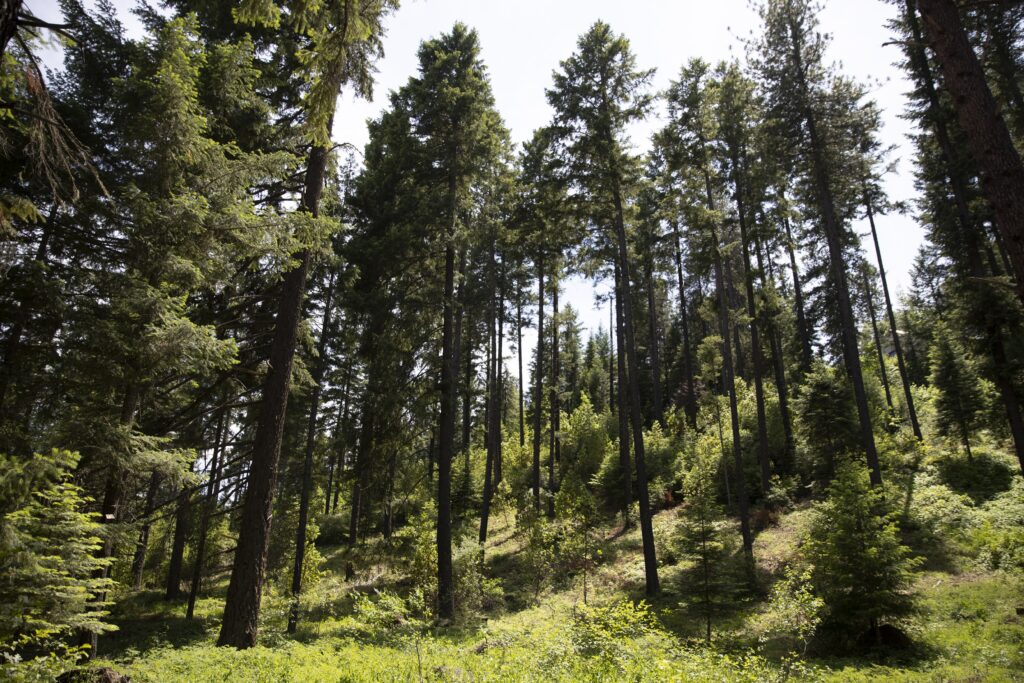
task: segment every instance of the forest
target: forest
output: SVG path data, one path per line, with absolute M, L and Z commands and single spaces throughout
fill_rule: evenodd
M 129 31 L 114 0 L 60 0 L 58 21 L 23 0 L 0 0 L 0 679 L 13 682 L 338 681 L 1024 681 L 1024 3 L 1014 0 L 883 0 L 909 89 L 898 115 L 909 122 L 913 196 L 890 196 L 895 159 L 872 88 L 833 59 L 823 0 L 751 0 L 760 27 L 736 43 L 732 61 L 643 64 L 628 36 L 596 17 L 544 82 L 528 84 L 553 115 L 523 143 L 515 143 L 496 102 L 480 33 L 462 22 L 420 40 L 412 73 L 390 93 L 375 88 L 387 30 L 400 0 L 168 0 L 135 6 L 141 31 Z M 381 100 L 362 150 L 338 141 L 341 96 Z M 879 238 L 893 216 L 907 216 L 926 236 L 911 264 L 892 258 Z M 604 323 L 587 327 L 568 281 L 592 287 Z M 650 140 L 633 132 L 663 110 Z M 654 69 L 673 75 L 667 90 L 653 88 Z M 891 274 L 910 270 L 908 288 L 894 286 Z

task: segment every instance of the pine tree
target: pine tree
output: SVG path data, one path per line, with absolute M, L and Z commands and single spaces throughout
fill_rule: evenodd
M 643 423 L 640 410 L 639 369 L 631 285 L 632 272 L 625 216 L 629 168 L 632 164 L 623 140 L 626 124 L 645 116 L 651 97 L 644 92 L 653 72 L 637 70 L 627 39 L 615 35 L 607 24 L 598 21 L 578 40 L 576 53 L 562 62 L 553 87 L 547 91 L 548 100 L 555 110 L 554 136 L 561 150 L 569 180 L 585 192 L 589 211 L 604 224 L 611 223 L 616 255 L 615 260 L 621 276 L 615 293 L 622 301 L 625 350 L 628 364 L 629 412 L 635 458 L 645 565 L 646 591 L 651 596 L 660 591 L 652 524 L 643 439 Z

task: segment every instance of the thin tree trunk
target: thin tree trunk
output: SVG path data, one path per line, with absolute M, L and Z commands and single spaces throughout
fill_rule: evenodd
M 682 260 L 681 235 L 678 223 L 674 227 L 675 256 L 678 282 L 680 316 L 680 322 L 683 344 L 683 366 L 686 389 L 685 408 L 691 427 L 696 428 L 697 408 L 693 366 L 689 332 L 689 326 L 686 303 L 684 274 Z
M 516 323 L 518 366 L 518 402 L 519 444 L 521 449 L 525 449 L 525 429 L 524 396 L 523 356 L 522 335 L 522 299 L 523 295 L 521 284 L 517 283 L 517 314 Z
M 906 404 L 913 432 L 919 441 L 923 438 L 917 414 L 908 373 L 905 363 L 886 275 L 872 209 L 870 199 L 866 198 L 865 204 L 875 250 L 877 263 L 880 276 L 889 324 Z
M 645 274 L 647 294 L 648 318 L 649 352 L 651 364 L 652 398 L 653 422 L 662 422 L 663 416 L 663 407 L 661 381 L 661 369 L 659 343 L 659 335 L 655 289 L 655 281 L 650 254 L 648 254 L 645 263 Z
M 218 416 L 218 423 L 212 459 L 210 467 L 210 477 L 206 498 L 201 517 L 187 607 L 186 612 L 186 620 L 192 620 L 198 595 L 201 585 L 207 538 L 210 521 L 216 509 L 221 475 L 230 423 L 230 411 L 221 410 Z
M 893 404 L 881 342 L 873 300 L 870 282 L 866 270 L 862 274 L 862 280 L 876 349 L 879 366 L 880 379 L 882 383 L 887 404 L 890 411 L 893 411 Z
M 461 311 L 456 311 L 457 303 L 455 299 L 455 272 L 457 216 L 457 181 L 454 171 L 450 169 L 448 179 L 448 199 L 449 221 L 445 236 L 445 256 L 443 302 L 443 311 L 440 397 L 441 401 L 439 435 L 437 522 L 438 614 L 441 619 L 452 619 L 455 608 L 454 581 L 452 561 L 451 470 L 454 451 L 455 405 L 457 374 L 457 350 L 462 342 L 455 330 L 456 317 L 461 319 Z
M 312 488 L 313 458 L 316 442 L 319 410 L 323 379 L 327 363 L 326 356 L 328 342 L 332 329 L 332 310 L 335 281 L 335 273 L 332 269 L 324 296 L 324 311 L 321 327 L 321 333 L 317 350 L 318 355 L 313 373 L 313 387 L 311 393 L 303 465 L 298 524 L 296 530 L 295 553 L 291 586 L 291 603 L 286 632 L 293 634 L 297 629 L 301 588 L 302 571 L 305 557 L 307 529 Z
M 811 159 L 811 171 L 822 216 L 825 235 L 829 253 L 830 268 L 837 295 L 841 329 L 842 344 L 845 366 L 853 385 L 858 414 L 862 443 L 870 473 L 872 486 L 881 486 L 882 480 L 858 349 L 856 326 L 851 304 L 846 272 L 841 225 L 835 208 L 829 173 L 823 153 L 822 141 L 819 137 L 816 118 L 808 100 L 808 90 L 803 69 L 799 34 L 795 23 L 790 22 L 790 32 L 793 43 L 793 57 L 797 75 L 797 82 L 804 109 L 802 115 L 807 128 Z
M 532 485 L 535 512 L 539 513 L 541 505 L 540 495 L 541 465 L 540 455 L 541 447 L 541 432 L 543 408 L 543 390 L 544 342 L 544 257 L 541 253 L 537 260 L 538 282 L 538 323 L 535 376 L 533 454 Z
M 137 542 L 132 565 L 133 589 L 137 591 L 142 589 L 145 561 L 152 524 L 151 518 L 156 506 L 156 498 L 161 482 L 158 472 L 153 472 L 150 477 L 146 498 L 142 525 L 138 542 Z
M 767 422 L 762 372 L 762 353 L 754 292 L 753 277 L 750 256 L 750 241 L 747 227 L 743 185 L 740 180 L 739 158 L 737 153 L 733 158 L 735 190 L 739 222 L 747 306 L 747 313 L 750 320 L 751 348 L 757 418 L 758 442 L 758 460 L 760 468 L 762 493 L 768 494 L 771 474 L 769 458 Z
M 553 519 L 555 514 L 554 499 L 558 485 L 556 475 L 556 465 L 559 459 L 559 442 L 558 435 L 560 375 L 559 358 L 559 335 L 560 331 L 558 293 L 559 288 L 558 269 L 552 275 L 551 281 L 552 287 L 552 313 L 551 326 L 552 330 L 551 385 L 549 393 L 550 425 L 549 464 L 549 473 L 548 486 L 550 494 L 547 505 L 548 511 L 548 517 Z
M 624 324 L 621 292 L 621 274 L 618 259 L 616 259 L 614 268 L 615 290 L 614 298 L 616 319 L 615 330 L 616 345 L 617 389 L 618 407 L 617 416 L 619 435 L 619 462 L 623 480 L 623 516 L 624 528 L 630 525 L 630 509 L 633 501 L 632 478 L 632 468 L 630 456 L 630 442 L 629 419 L 627 410 L 628 402 L 626 391 L 627 375 L 624 340 Z
M 632 306 L 631 281 L 626 230 L 618 169 L 614 169 L 612 175 L 612 194 L 618 257 L 620 268 L 620 290 L 617 294 L 622 301 L 624 336 L 628 366 L 629 404 L 630 424 L 632 431 L 638 490 L 639 510 L 645 569 L 646 595 L 653 596 L 660 593 L 660 584 L 658 574 L 645 457 L 642 417 L 640 411 L 639 379 L 638 374 L 639 363 L 635 340 L 635 326 Z
M 806 317 L 804 299 L 800 279 L 800 275 L 795 250 L 795 243 L 792 236 L 789 220 L 784 217 L 783 222 L 786 233 L 786 246 L 789 258 L 794 288 L 794 304 L 797 327 L 804 369 L 809 370 L 813 360 L 813 355 L 811 345 L 811 331 Z
M 172 545 L 166 581 L 165 600 L 177 600 L 182 596 L 181 586 L 185 545 L 190 528 L 191 516 L 191 493 L 189 487 L 183 485 L 177 499 Z

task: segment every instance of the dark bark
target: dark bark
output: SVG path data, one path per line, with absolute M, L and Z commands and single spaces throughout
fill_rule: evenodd
M 785 372 L 785 366 L 780 335 L 776 321 L 776 311 L 770 311 L 765 316 L 776 385 L 780 414 L 782 420 L 785 443 L 785 454 L 778 468 L 787 473 L 792 472 L 795 458 L 795 441 L 793 433 L 793 424 L 788 402 L 788 385 Z M 772 260 L 764 258 L 761 239 L 758 235 L 756 242 L 756 253 L 762 288 L 768 291 L 774 291 L 776 287 L 774 273 L 771 267 Z M 768 267 L 767 272 L 765 266 L 767 262 Z
M 978 168 L 982 189 L 993 212 L 993 217 L 1016 273 L 1024 273 L 1024 165 L 986 80 L 983 68 L 969 41 L 961 20 L 958 5 L 952 0 L 916 0 L 923 21 L 926 35 L 942 72 L 944 86 L 948 91 L 962 129 L 968 142 L 969 151 Z M 1024 278 L 1017 278 L 1018 295 L 1024 302 Z
M 201 517 L 187 607 L 186 612 L 186 620 L 193 619 L 198 593 L 201 587 L 203 567 L 205 560 L 206 545 L 210 520 L 216 510 L 222 466 L 224 458 L 230 422 L 230 411 L 221 411 L 218 417 L 218 423 L 210 469 L 210 478 L 206 498 Z
M 298 265 L 285 274 L 281 287 L 271 346 L 269 369 L 266 377 L 255 436 L 247 487 L 240 521 L 239 534 L 225 605 L 218 645 L 246 648 L 256 645 L 261 595 L 265 573 L 279 460 L 292 373 L 292 366 L 311 256 L 307 249 L 296 255 Z M 316 146 L 310 151 L 300 209 L 314 216 L 319 215 L 319 203 L 323 188 L 329 151 L 326 147 Z
M 555 514 L 554 500 L 558 485 L 556 471 L 559 459 L 559 451 L 560 445 L 558 435 L 559 411 L 560 370 L 559 357 L 559 335 L 560 331 L 558 293 L 559 288 L 558 271 L 556 270 L 551 279 L 552 289 L 552 319 L 551 384 L 549 392 L 550 427 L 548 487 L 549 493 L 547 504 L 548 517 L 553 519 Z
M 863 284 L 875 346 L 876 348 L 880 377 L 882 383 L 887 404 L 890 411 L 893 411 L 893 405 L 887 371 L 885 363 L 873 300 L 870 281 L 865 270 L 863 274 Z
M 911 389 L 910 379 L 905 363 L 887 280 L 870 200 L 868 199 L 865 204 L 869 221 L 884 298 L 893 344 L 909 417 L 914 435 L 921 441 L 923 438 Z
M 876 448 L 857 342 L 857 330 L 851 303 L 845 263 L 843 231 L 834 203 L 830 173 L 824 154 L 824 146 L 818 132 L 818 122 L 809 100 L 808 87 L 803 69 L 801 39 L 796 24 L 791 21 L 790 28 L 798 93 L 803 111 L 802 115 L 807 132 L 812 180 L 821 215 L 828 250 L 831 274 L 836 293 L 841 329 L 842 346 L 845 366 L 853 386 L 862 443 L 873 487 L 882 484 L 882 476 Z
M 948 122 L 936 91 L 930 65 L 923 48 L 923 40 L 912 0 L 905 0 L 904 17 L 911 32 L 911 39 L 908 43 L 908 54 L 912 68 L 919 78 L 927 100 L 927 119 L 932 126 L 945 162 L 946 178 L 953 196 L 965 253 L 956 256 L 966 258 L 968 274 L 976 281 L 984 279 L 986 275 L 980 258 L 979 231 L 973 221 L 968 204 L 966 182 L 957 170 L 959 158 L 950 136 Z M 1017 456 L 1024 473 L 1024 429 L 1019 402 L 1012 382 L 1001 331 L 995 323 L 990 323 L 985 331 L 986 340 L 993 363 L 993 378 L 999 390 L 1006 412 Z
M 151 474 L 146 496 L 142 525 L 133 558 L 132 567 L 133 589 L 138 591 L 142 589 L 146 553 L 148 548 L 148 542 L 152 526 L 152 516 L 156 506 L 156 498 L 161 483 L 159 474 L 155 472 Z
M 647 294 L 648 320 L 648 349 L 651 365 L 652 399 L 652 421 L 661 423 L 663 417 L 663 406 L 661 380 L 660 345 L 660 337 L 656 302 L 654 270 L 651 255 L 647 253 L 645 263 L 645 275 Z
M 615 291 L 614 298 L 616 319 L 615 324 L 617 382 L 617 393 L 618 405 L 617 418 L 619 434 L 618 440 L 620 469 L 622 473 L 623 501 L 623 518 L 624 526 L 629 526 L 631 522 L 629 517 L 631 505 L 633 501 L 632 479 L 633 479 L 630 455 L 630 433 L 626 391 L 627 373 L 624 340 L 624 329 L 622 305 L 622 299 L 619 294 L 621 274 L 617 258 L 614 268 L 614 281 Z
M 674 228 L 675 257 L 677 273 L 680 316 L 680 323 L 683 345 L 683 367 L 686 395 L 684 401 L 684 405 L 687 416 L 692 427 L 696 428 L 697 408 L 697 399 L 695 391 L 694 374 L 690 341 L 685 289 L 685 283 L 682 259 L 681 238 L 678 223 Z
M 0 0 L 0 60 L 2 60 L 6 52 L 7 46 L 14 37 L 18 28 L 18 16 L 22 9 L 23 0 Z
M 332 270 L 324 296 L 324 311 L 321 327 L 321 333 L 317 348 L 317 358 L 312 372 L 313 386 L 311 393 L 304 454 L 298 523 L 296 531 L 295 553 L 291 586 L 291 603 L 287 626 L 287 633 L 295 633 L 298 621 L 302 573 L 305 555 L 307 530 L 312 489 L 313 459 L 316 442 L 319 410 L 323 379 L 327 363 L 326 357 L 328 340 L 332 330 L 332 308 L 336 273 Z
M 182 487 L 177 498 L 172 545 L 166 580 L 165 600 L 177 600 L 182 596 L 181 585 L 183 570 L 183 562 L 185 546 L 191 523 L 191 487 Z
M 543 408 L 544 322 L 544 257 L 542 253 L 537 259 L 538 281 L 538 323 L 535 376 L 534 411 L 532 483 L 532 487 L 535 510 L 539 513 L 541 505 L 540 494 L 541 468 L 540 456 L 541 446 L 541 432 Z
M 612 194 L 618 259 L 620 271 L 618 298 L 622 299 L 624 337 L 628 370 L 628 395 L 630 423 L 632 434 L 637 480 L 637 491 L 645 570 L 645 586 L 647 595 L 652 596 L 660 594 L 660 583 L 658 573 L 645 457 L 642 416 L 640 411 L 639 372 L 639 363 L 635 340 L 635 319 L 632 306 L 631 280 L 627 238 L 624 220 L 624 211 L 620 185 L 621 179 L 618 169 L 612 169 L 610 174 L 612 182 Z
M 751 339 L 752 368 L 754 377 L 758 440 L 758 459 L 760 470 L 762 492 L 766 494 L 769 490 L 771 473 L 769 459 L 768 436 L 763 381 L 763 363 L 757 312 L 750 255 L 750 238 L 746 217 L 744 191 L 739 168 L 740 160 L 737 152 L 733 158 L 733 170 L 737 210 L 739 222 L 746 297 L 746 303 Z
M 517 285 L 517 331 L 518 377 L 518 403 L 519 443 L 521 448 L 525 448 L 525 429 L 524 396 L 523 354 L 522 339 L 522 300 L 523 294 L 521 286 Z
M 798 264 L 796 259 L 795 246 L 788 218 L 783 218 L 786 235 L 786 246 L 789 258 L 794 288 L 794 304 L 798 334 L 800 343 L 801 355 L 805 370 L 809 370 L 813 360 L 811 341 L 811 330 L 807 320 Z
M 457 225 L 457 180 L 452 168 L 448 180 L 448 199 L 449 221 L 445 231 L 445 255 L 444 276 L 440 398 L 441 404 L 440 411 L 437 502 L 438 514 L 436 535 L 438 572 L 438 614 L 441 619 L 452 619 L 455 609 L 454 580 L 452 558 L 451 473 L 454 452 L 455 406 L 457 375 L 457 350 L 461 342 L 455 330 L 456 317 L 461 317 L 461 312 L 456 310 L 455 287 L 455 241 Z

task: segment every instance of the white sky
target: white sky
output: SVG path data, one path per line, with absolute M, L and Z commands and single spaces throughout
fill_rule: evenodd
M 401 86 L 417 70 L 416 51 L 420 41 L 450 29 L 459 20 L 479 31 L 483 58 L 489 69 L 496 103 L 516 143 L 526 140 L 534 129 L 547 124 L 552 116 L 543 93 L 560 61 L 572 53 L 578 36 L 599 18 L 630 39 L 640 68 L 655 68 L 654 89 L 663 91 L 688 59 L 699 56 L 712 63 L 744 55 L 738 39 L 758 30 L 758 22 L 746 0 L 466 0 L 403 0 L 402 7 L 388 20 L 384 59 L 379 63 L 375 102 L 359 101 L 344 93 L 338 107 L 334 132 L 335 140 L 363 147 L 367 140 L 366 119 L 378 115 L 387 102 L 386 93 Z M 881 0 L 827 0 L 820 27 L 833 35 L 830 55 L 848 75 L 873 84 L 872 95 L 883 109 L 883 143 L 896 145 L 897 173 L 887 179 L 886 188 L 892 200 L 913 199 L 912 152 L 907 136 L 912 128 L 901 118 L 909 85 L 895 64 L 900 54 L 885 26 L 897 9 Z M 909 287 L 909 270 L 924 233 L 910 217 L 891 215 L 876 219 L 891 286 L 898 295 Z M 586 329 L 607 328 L 608 308 L 594 309 L 594 285 L 577 277 L 566 282 L 562 301 L 573 305 Z M 57 0 L 28 0 L 28 7 L 44 18 L 57 18 Z M 633 134 L 638 149 L 645 149 L 650 132 L 662 124 L 654 115 Z M 128 28 L 138 30 L 138 23 L 127 12 L 135 0 L 114 0 Z M 533 348 L 533 336 L 524 335 L 524 347 Z

